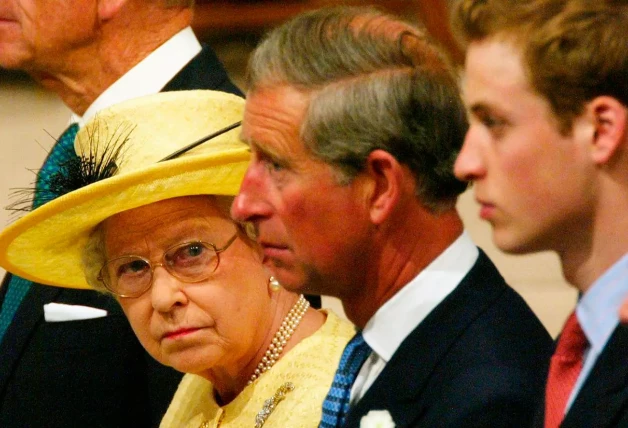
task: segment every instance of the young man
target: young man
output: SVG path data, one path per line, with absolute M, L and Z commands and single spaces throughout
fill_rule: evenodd
M 549 0 L 463 0 L 457 5 L 455 23 L 468 41 L 463 92 L 471 125 L 454 168 L 458 178 L 473 182 L 477 201 L 481 205 L 480 216 L 492 224 L 494 243 L 504 251 L 518 254 L 546 250 L 556 251 L 561 260 L 564 276 L 581 294 L 577 307 L 563 329 L 552 360 L 546 386 L 545 405 L 537 423 L 549 427 L 605 427 L 628 426 L 628 331 L 619 325 L 618 310 L 622 300 L 628 296 L 628 216 L 628 83 L 628 1 Z
M 385 412 L 398 427 L 529 427 L 551 349 L 550 337 L 520 296 L 507 286 L 488 257 L 471 242 L 456 210 L 456 199 L 466 186 L 453 176 L 453 162 L 468 128 L 455 77 L 436 50 L 415 27 L 371 9 L 337 8 L 305 14 L 274 30 L 255 51 L 250 62 L 250 78 L 242 132 L 243 139 L 250 145 L 253 158 L 231 211 L 236 219 L 254 224 L 269 269 L 285 288 L 340 297 L 347 316 L 361 331 L 345 350 L 351 370 L 342 362 L 323 409 L 322 427 L 355 427 Z

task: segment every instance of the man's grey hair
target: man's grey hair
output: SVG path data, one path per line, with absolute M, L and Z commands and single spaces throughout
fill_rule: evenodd
M 259 88 L 286 85 L 311 94 L 310 104 L 300 130 L 301 140 L 313 155 L 335 167 L 342 183 L 348 183 L 362 171 L 369 153 L 378 149 L 387 151 L 413 172 L 417 186 L 417 196 L 424 205 L 436 212 L 449 209 L 454 206 L 458 195 L 466 189 L 466 184 L 456 179 L 453 173 L 453 165 L 467 129 L 466 117 L 455 75 L 440 51 L 428 41 L 421 30 L 410 24 L 372 8 L 341 6 L 314 11 L 298 16 L 269 33 L 250 57 L 247 81 L 250 93 Z

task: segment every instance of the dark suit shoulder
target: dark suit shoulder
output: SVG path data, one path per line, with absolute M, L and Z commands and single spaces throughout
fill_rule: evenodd
M 522 298 L 507 285 L 492 263 L 485 255 L 481 254 L 478 262 L 456 291 L 434 313 L 433 329 L 451 319 L 451 314 L 458 314 L 461 320 L 467 319 L 467 323 L 452 324 L 452 336 L 457 331 L 458 337 L 450 342 L 450 347 L 436 366 L 427 388 L 437 393 L 425 401 L 429 406 L 424 417 L 425 427 L 440 420 L 441 426 L 462 426 L 521 427 L 530 426 L 543 389 L 549 360 L 553 348 L 551 338 L 536 316 Z M 456 411 L 449 411 L 450 406 L 455 406 Z
M 520 296 L 507 285 L 491 261 L 481 252 L 477 262 L 455 290 L 428 315 L 425 319 L 403 342 L 374 383 L 350 414 L 351 426 L 359 426 L 359 417 L 374 409 L 389 409 L 398 427 L 506 427 L 529 426 L 543 386 L 553 341 L 538 319 Z
M 628 427 L 628 326 L 619 325 L 614 331 L 584 383 L 566 416 L 562 427 L 569 428 L 588 426 L 593 426 L 597 428 Z
M 211 48 L 204 45 L 202 51 L 189 62 L 161 91 L 173 91 L 184 90 L 205 89 L 216 90 L 231 93 L 239 96 L 243 96 L 241 90 L 232 82 L 223 66 Z

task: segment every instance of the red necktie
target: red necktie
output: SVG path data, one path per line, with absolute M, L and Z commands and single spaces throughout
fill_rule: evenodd
M 546 391 L 545 416 L 545 428 L 558 428 L 564 417 L 567 403 L 571 393 L 581 371 L 583 363 L 583 354 L 588 343 L 574 311 L 567 320 L 560 337 L 554 354 L 551 359 Z

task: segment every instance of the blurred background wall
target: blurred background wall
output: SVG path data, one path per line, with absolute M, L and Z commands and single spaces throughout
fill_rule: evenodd
M 4 208 L 14 199 L 10 195 L 16 189 L 32 186 L 36 170 L 42 163 L 55 138 L 66 127 L 70 112 L 54 95 L 41 89 L 25 75 L 0 69 L 0 207 Z M 243 0 L 223 1 L 197 0 L 195 30 L 201 39 L 212 46 L 227 68 L 235 82 L 244 90 L 244 72 L 248 56 L 265 30 L 304 10 L 341 2 L 325 0 L 303 0 L 281 1 Z M 556 335 L 576 301 L 576 293 L 563 281 L 557 257 L 552 254 L 544 253 L 527 256 L 510 256 L 502 254 L 492 243 L 489 224 L 479 221 L 477 208 L 471 189 L 460 198 L 459 207 L 468 230 L 478 245 L 488 253 L 509 283 L 523 296 L 541 319 L 552 335 Z M 453 62 L 460 64 L 462 56 L 449 32 L 446 0 L 381 0 L 372 3 L 424 25 L 451 55 Z M 0 229 L 17 217 L 3 208 L 0 212 Z M 341 311 L 339 303 L 334 299 L 324 299 L 325 305 Z M 345 1 L 341 3 L 365 4 L 364 1 Z

